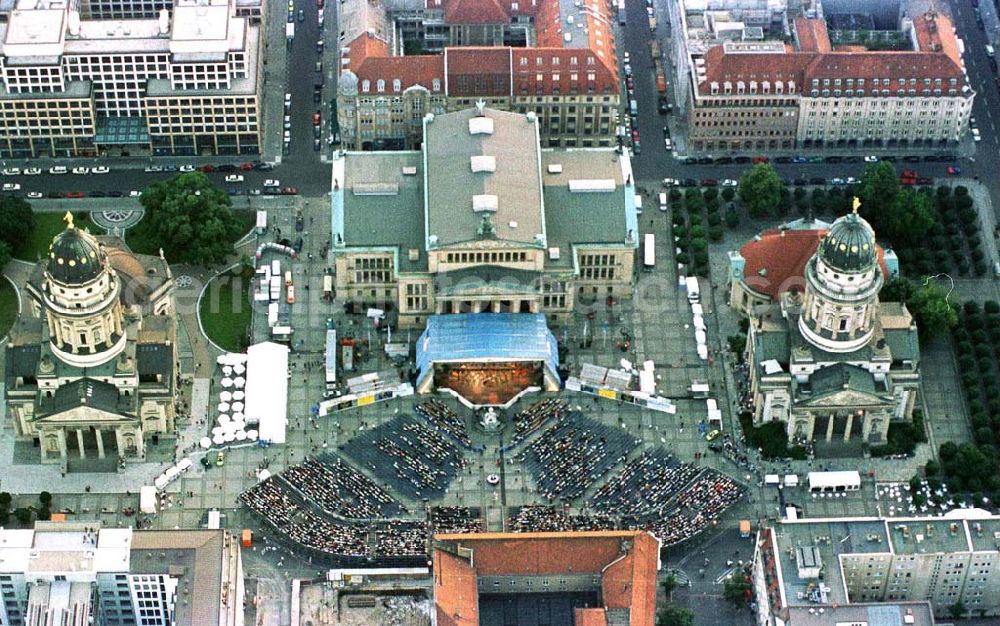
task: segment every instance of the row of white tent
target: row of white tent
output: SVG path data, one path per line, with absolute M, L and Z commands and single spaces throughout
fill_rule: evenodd
M 180 475 L 189 471 L 193 464 L 190 458 L 183 458 L 154 479 L 154 485 L 157 490 L 162 490 L 168 485 L 179 477 Z

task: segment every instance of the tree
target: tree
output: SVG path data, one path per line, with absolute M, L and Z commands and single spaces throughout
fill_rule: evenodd
M 661 610 L 656 621 L 657 626 L 693 626 L 694 622 L 694 615 L 691 610 L 680 607 L 672 602 L 668 602 Z
M 50 505 L 52 501 L 52 496 L 50 492 L 46 491 L 42 491 L 39 495 L 39 499 L 40 503 L 46 506 Z
M 12 258 L 12 254 L 10 245 L 5 241 L 0 241 L 0 269 L 4 268 L 10 262 Z
M 871 224 L 879 235 L 887 238 L 898 246 L 917 246 L 935 222 L 935 215 L 931 196 L 908 188 L 901 188 L 899 184 L 894 166 L 888 162 L 883 161 L 866 166 L 857 189 L 861 204 L 860 212 Z
M 926 280 L 923 284 L 915 288 L 914 292 L 905 303 L 916 321 L 921 338 L 928 341 L 949 331 L 958 321 L 958 315 L 954 308 L 948 301 L 948 292 L 939 284 L 931 280 Z
M 903 278 L 897 278 L 886 283 L 879 295 L 880 300 L 904 303 L 916 321 L 921 338 L 928 341 L 946 332 L 958 322 L 957 310 L 947 301 L 948 293 L 940 284 L 926 279 L 922 284 Z
M 735 605 L 740 606 L 746 604 L 750 596 L 751 584 L 748 578 L 740 572 L 738 572 L 726 579 L 724 587 L 724 597 Z
M 671 600 L 673 591 L 677 588 L 678 584 L 677 578 L 673 572 L 668 572 L 661 583 L 668 600 L 669 601 Z
M 12 501 L 12 495 L 8 492 L 0 492 L 0 510 L 8 510 Z
M 31 522 L 32 512 L 29 508 L 22 507 L 14 510 L 14 516 L 19 523 L 23 526 L 27 526 Z
M 953 619 L 960 619 L 966 612 L 966 608 L 963 602 L 960 600 L 953 604 L 949 608 L 949 613 Z
M 782 203 L 784 184 L 774 168 L 769 163 L 759 163 L 744 171 L 739 182 L 738 192 L 742 200 L 748 205 L 751 216 L 757 218 L 774 216 Z
M 51 509 L 47 506 L 43 506 L 38 510 L 37 515 L 37 519 L 43 521 L 47 521 L 51 519 Z
M 155 242 L 164 248 L 168 260 L 204 265 L 222 261 L 233 252 L 233 244 L 240 235 L 238 221 L 232 211 L 229 196 L 222 190 L 214 186 L 206 176 L 199 172 L 179 174 L 170 179 L 152 184 L 143 191 L 141 201 L 147 212 L 147 218 L 139 224 L 144 239 Z
M 34 215 L 30 205 L 25 199 L 7 195 L 0 200 L 0 240 L 9 246 L 8 253 L 24 241 L 34 229 Z
M 858 188 L 858 195 L 862 202 L 862 210 L 869 221 L 875 220 L 878 212 L 894 203 L 899 193 L 900 187 L 897 173 L 894 166 L 885 160 L 877 163 L 866 165 L 860 178 L 861 182 Z M 868 217 L 870 212 L 873 217 Z

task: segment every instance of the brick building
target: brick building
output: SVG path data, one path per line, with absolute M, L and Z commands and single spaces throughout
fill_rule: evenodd
M 434 593 L 437 621 L 440 626 L 471 626 L 494 623 L 503 615 L 516 615 L 519 626 L 572 623 L 578 626 L 605 626 L 612 624 L 635 626 L 653 626 L 655 618 L 657 572 L 659 568 L 659 541 L 646 531 L 594 531 L 588 532 L 445 534 L 433 537 Z

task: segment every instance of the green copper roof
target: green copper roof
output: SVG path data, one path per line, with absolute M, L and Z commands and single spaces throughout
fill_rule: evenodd
M 829 232 L 820 244 L 819 253 L 823 261 L 832 269 L 847 272 L 861 272 L 871 269 L 877 262 L 877 250 L 874 231 L 868 223 L 855 213 L 850 213 L 834 222 Z
M 56 281 L 66 284 L 81 284 L 86 283 L 98 277 L 102 270 L 101 253 L 95 239 L 88 234 L 71 226 L 55 237 L 49 249 L 48 272 Z

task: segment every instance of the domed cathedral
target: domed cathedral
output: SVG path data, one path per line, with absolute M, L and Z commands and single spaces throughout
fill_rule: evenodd
M 114 469 L 114 460 L 144 459 L 147 436 L 173 433 L 176 377 L 176 325 L 173 313 L 173 279 L 166 261 L 161 256 L 134 255 L 118 237 L 96 237 L 74 225 L 71 213 L 66 214 L 67 227 L 52 240 L 47 257 L 39 262 L 25 289 L 29 299 L 22 306 L 22 315 L 11 332 L 7 347 L 6 400 L 18 440 L 33 440 L 40 448 L 42 462 L 62 463 L 71 469 L 77 459 L 106 459 L 107 470 Z M 89 462 L 84 466 L 91 470 L 103 463 Z
M 864 445 L 885 445 L 890 421 L 910 420 L 919 394 L 919 351 L 916 326 L 909 311 L 900 303 L 880 303 L 878 295 L 885 281 L 885 265 L 872 228 L 857 212 L 861 202 L 855 199 L 853 212 L 833 222 L 804 267 L 801 281 L 791 281 L 797 286 L 780 294 L 778 302 L 753 307 L 747 343 L 750 402 L 756 424 L 779 420 L 785 423 L 790 444 L 813 444 L 818 455 L 839 456 L 863 453 Z

